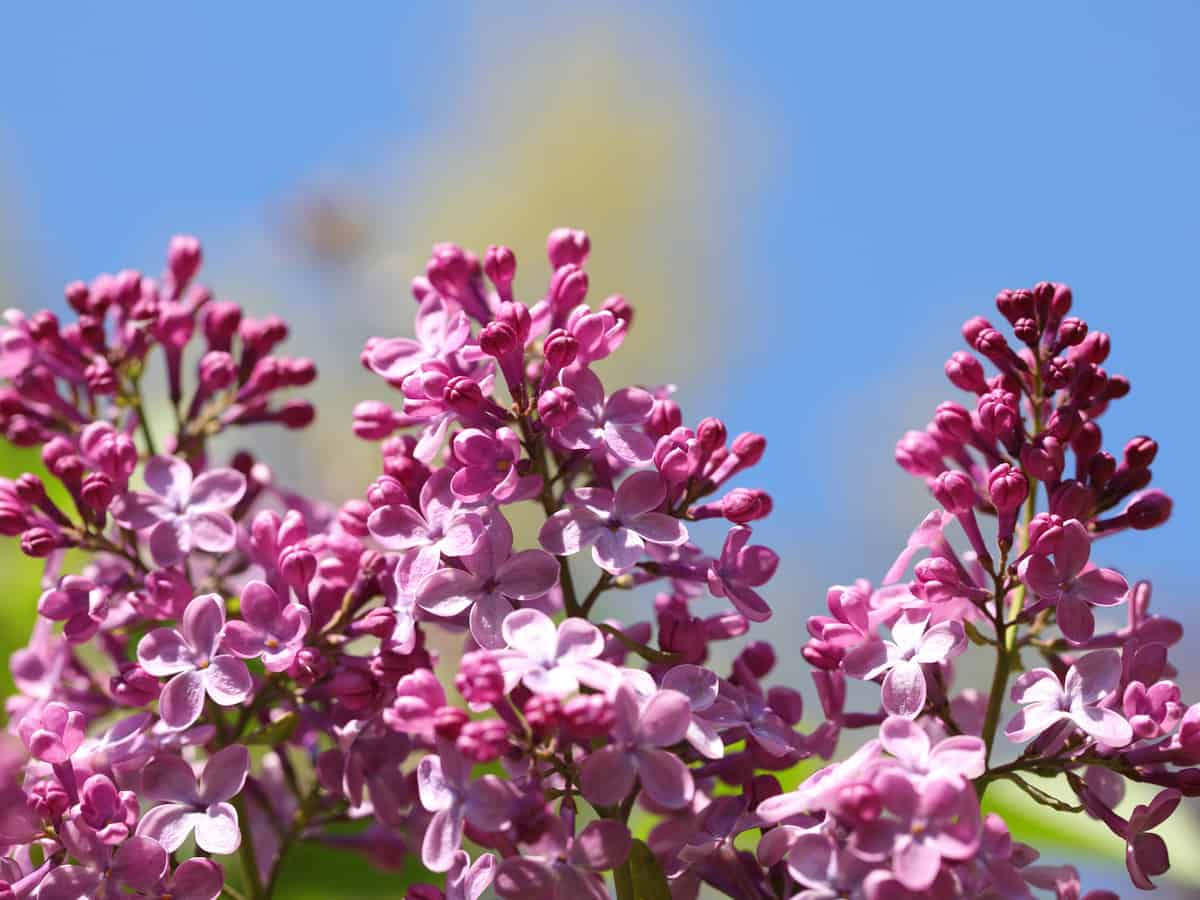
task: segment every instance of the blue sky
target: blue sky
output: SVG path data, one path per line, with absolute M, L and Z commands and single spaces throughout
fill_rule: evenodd
M 729 4 L 689 4 L 646 12 L 631 4 L 587 14 L 629 38 L 628 54 L 651 53 L 660 39 L 684 55 L 683 77 L 703 102 L 705 140 L 728 160 L 724 175 L 696 180 L 696 193 L 728 191 L 721 254 L 688 264 L 715 267 L 729 296 L 705 307 L 707 316 L 749 322 L 738 345 L 717 345 L 685 394 L 694 417 L 720 411 L 735 428 L 767 431 L 772 447 L 756 481 L 775 490 L 778 516 L 762 533 L 789 552 L 787 592 L 773 598 L 795 626 L 820 601 L 822 585 L 880 573 L 927 502 L 893 467 L 890 447 L 906 427 L 921 427 L 948 389 L 939 373 L 965 317 L 990 310 L 994 291 L 1047 279 L 1071 282 L 1081 317 L 1115 334 L 1111 369 L 1132 377 L 1134 391 L 1106 420 L 1111 450 L 1141 432 L 1161 441 L 1155 481 L 1176 497 L 1175 518 L 1157 533 L 1115 539 L 1103 556 L 1136 577 L 1154 576 L 1163 606 L 1194 623 L 1193 535 L 1200 524 L 1200 472 L 1193 461 L 1199 431 L 1191 391 L 1200 312 L 1194 295 L 1200 269 L 1200 56 L 1195 51 L 1200 7 L 1186 3 L 1062 3 L 1024 4 L 761 4 L 734 15 Z M 361 3 L 336 16 L 317 4 L 219 4 L 202 13 L 173 4 L 24 4 L 7 9 L 0 46 L 0 220 L 16 306 L 49 303 L 66 280 L 123 265 L 156 266 L 167 234 L 197 232 L 219 249 L 269 227 L 270 212 L 305 183 L 403 161 L 434 134 L 453 142 L 468 98 L 486 96 L 492 85 L 472 82 L 489 56 L 519 59 L 528 48 L 553 43 L 578 21 L 518 5 L 498 23 L 494 6 Z

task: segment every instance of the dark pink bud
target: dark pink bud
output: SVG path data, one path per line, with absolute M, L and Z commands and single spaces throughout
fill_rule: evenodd
M 293 430 L 305 428 L 314 421 L 316 413 L 315 407 L 311 402 L 303 400 L 292 400 L 283 404 L 272 417 L 286 428 Z
M 1017 320 L 1013 325 L 1014 334 L 1021 342 L 1031 347 L 1036 347 L 1040 339 L 1041 333 L 1036 321 L 1032 318 L 1024 317 Z
M 912 430 L 908 432 L 896 443 L 895 458 L 898 464 L 909 474 L 919 477 L 931 477 L 944 470 L 943 452 L 935 440 L 925 432 Z
M 280 571 L 287 583 L 296 590 L 304 590 L 316 575 L 317 571 L 317 558 L 310 550 L 300 546 L 289 546 L 280 553 L 279 564 Z
M 317 649 L 309 647 L 302 647 L 298 652 L 288 671 L 289 676 L 302 688 L 308 688 L 325 678 L 333 666 Z
M 1108 358 L 1111 348 L 1110 338 L 1106 332 L 1091 332 L 1072 350 L 1071 357 L 1076 361 L 1100 365 Z
M 981 427 L 986 434 L 994 438 L 1002 437 L 1014 429 L 1019 421 L 1018 401 L 1015 395 L 1002 389 L 988 391 L 980 396 L 977 407 L 977 411 Z
M 1064 284 L 1055 283 L 1053 286 L 1053 294 L 1051 300 L 1050 309 L 1051 313 L 1055 318 L 1060 319 L 1064 317 L 1070 311 L 1073 301 L 1073 296 L 1070 287 Z
M 999 512 L 1010 512 L 1019 508 L 1027 497 L 1029 488 L 1028 481 L 1022 472 L 1008 464 L 1000 464 L 991 471 L 988 480 L 988 490 L 991 501 Z
M 1084 422 L 1078 412 L 1068 406 L 1054 410 L 1044 430 L 1051 434 L 1064 444 L 1070 443 Z
M 650 416 L 645 426 L 647 434 L 654 439 L 658 439 L 682 425 L 682 412 L 678 404 L 668 397 L 660 397 L 655 399 Z
M 443 392 L 442 399 L 448 408 L 459 414 L 470 414 L 481 410 L 486 402 L 479 384 L 472 379 L 465 376 L 455 376 L 446 382 Z
M 1125 511 L 1130 527 L 1139 530 L 1146 530 L 1159 526 L 1168 520 L 1172 511 L 1173 503 L 1169 496 L 1160 490 L 1149 490 L 1132 502 Z
M 970 511 L 975 505 L 977 498 L 976 487 L 971 478 L 961 471 L 946 471 L 937 476 L 932 485 L 932 491 L 936 500 L 950 513 L 956 515 Z
M 242 318 L 242 308 L 233 302 L 218 301 L 210 304 L 204 309 L 202 317 L 202 328 L 209 347 L 215 350 L 229 350 L 233 336 L 238 332 Z
M 685 612 L 668 611 L 659 614 L 659 645 L 665 651 L 679 654 L 687 661 L 697 661 L 703 658 L 706 645 L 706 635 L 703 621 L 699 617 L 690 616 Z
M 961 444 L 968 443 L 974 437 L 974 427 L 970 413 L 962 405 L 949 401 L 939 404 L 935 413 L 934 420 L 937 426 L 941 431 L 957 440 Z
M 469 716 L 466 711 L 456 707 L 444 706 L 437 709 L 434 714 L 434 732 L 443 739 L 453 741 L 457 739 L 462 728 L 469 720 Z
M 590 239 L 585 231 L 561 227 L 553 230 L 549 235 L 547 241 L 547 254 L 552 269 L 557 269 L 570 264 L 581 266 L 586 262 L 590 251 Z
M 1124 465 L 1130 468 L 1140 469 L 1149 467 L 1153 462 L 1157 453 L 1158 445 L 1153 439 L 1145 436 L 1138 436 L 1129 441 L 1124 450 Z
M 966 351 L 956 351 L 946 362 L 944 368 L 945 374 L 952 384 L 962 390 L 978 394 L 986 392 L 988 388 L 981 363 L 976 358 Z
M 670 484 L 680 484 L 696 473 L 701 463 L 700 447 L 695 435 L 690 429 L 679 427 L 662 437 L 656 442 L 653 458 L 655 466 Z
M 367 489 L 367 498 L 372 508 L 377 509 L 384 506 L 393 505 L 407 505 L 409 501 L 409 494 L 406 488 L 399 480 L 391 476 L 385 475 L 380 477 Z
M 1104 392 L 1104 400 L 1112 400 L 1119 399 L 1127 395 L 1131 389 L 1131 385 L 1129 381 L 1125 376 L 1119 375 L 1113 375 L 1109 377 L 1107 385 Z
M 450 243 L 441 243 L 434 246 L 432 255 L 426 266 L 426 273 L 431 286 L 442 296 L 456 298 L 465 292 L 472 274 L 472 262 L 466 253 L 457 245 Z
M 1050 390 L 1060 390 L 1070 384 L 1074 376 L 1075 366 L 1071 360 L 1060 357 L 1055 357 L 1046 363 L 1044 375 L 1045 386 Z
M 232 356 L 228 352 L 215 350 L 207 352 L 202 358 L 199 365 L 199 378 L 201 386 L 206 393 L 213 393 L 229 387 L 237 380 L 237 366 Z
M 1075 519 L 1086 520 L 1092 508 L 1094 499 L 1092 491 L 1088 487 L 1073 479 L 1062 482 L 1054 491 L 1050 503 L 1050 512 L 1065 519 L 1077 518 Z
M 574 391 L 566 387 L 558 386 L 545 391 L 538 399 L 538 414 L 547 427 L 554 429 L 563 427 L 576 417 L 578 410 L 578 404 Z
M 125 662 L 120 665 L 118 674 L 110 678 L 109 686 L 111 695 L 120 704 L 131 707 L 140 707 L 150 703 L 158 698 L 161 686 L 157 678 L 150 675 L 135 663 Z
M 736 661 L 744 666 L 755 679 L 761 679 L 767 676 L 776 665 L 777 659 L 774 649 L 769 643 L 760 640 L 749 643 L 741 652 Z
M 555 329 L 546 338 L 543 345 L 543 350 L 547 366 L 557 371 L 562 369 L 574 362 L 578 353 L 578 341 L 563 329 Z
M 765 517 L 770 514 L 773 506 L 770 496 L 765 491 L 754 489 L 736 488 L 724 497 L 721 502 L 722 513 L 726 519 L 737 524 L 745 524 Z
M 998 330 L 989 327 L 981 330 L 977 333 L 973 347 L 987 358 L 999 365 L 1009 361 L 1012 351 L 1003 335 Z
M 612 727 L 615 717 L 611 702 L 604 694 L 578 695 L 565 702 L 562 709 L 565 728 L 573 737 L 584 740 L 607 735 Z
M 108 509 L 116 493 L 115 487 L 111 478 L 106 474 L 99 472 L 92 472 L 84 479 L 80 491 L 81 497 L 88 507 L 97 512 L 102 512 Z
M 622 294 L 613 294 L 606 298 L 601 304 L 601 309 L 611 312 L 618 320 L 627 324 L 631 323 L 634 315 L 634 311 L 633 307 Z
M 498 701 L 504 694 L 504 679 L 498 661 L 493 654 L 487 651 L 476 651 L 464 655 L 455 679 L 455 687 L 469 703 L 489 705 Z
M 19 535 L 29 527 L 28 520 L 25 508 L 13 499 L 0 499 L 0 535 L 11 537 Z
M 118 385 L 116 374 L 106 358 L 97 355 L 87 367 L 84 374 L 89 391 L 96 395 L 106 396 L 116 393 Z
M 1044 482 L 1055 482 L 1061 477 L 1064 464 L 1064 451 L 1062 443 L 1054 435 L 1046 433 L 1036 436 L 1032 442 L 1021 447 L 1020 458 L 1024 469 L 1035 478 Z
M 584 301 L 589 285 L 588 274 L 575 264 L 567 264 L 555 270 L 549 286 L 548 296 L 554 309 L 563 312 L 569 311 Z
M 878 819 L 882 811 L 882 800 L 874 787 L 865 783 L 852 783 L 841 788 L 837 793 L 836 803 L 838 813 L 846 819 L 859 824 L 873 822 Z
M 512 298 L 512 283 L 515 277 L 516 267 L 516 258 L 512 250 L 507 247 L 495 245 L 490 245 L 485 253 L 484 264 L 484 272 L 496 287 L 501 300 L 509 302 Z
M 731 452 L 739 458 L 739 469 L 752 467 L 760 461 L 765 451 L 767 442 L 765 437 L 756 433 L 747 432 L 738 435 L 731 444 Z
M 396 623 L 396 612 L 389 607 L 375 607 L 353 623 L 352 633 L 357 636 L 362 635 L 369 635 L 384 640 L 390 638 L 395 631 Z
M 995 304 L 998 310 L 1011 324 L 1015 324 L 1019 319 L 1033 316 L 1034 312 L 1033 294 L 1026 290 L 1002 290 L 995 297 Z
M 337 520 L 340 527 L 347 533 L 359 538 L 366 538 L 369 533 L 366 522 L 372 509 L 369 503 L 360 499 L 352 499 L 343 504 L 338 513 Z
M 89 304 L 89 290 L 87 285 L 81 281 L 74 281 L 67 284 L 64 289 L 64 295 L 67 302 L 76 313 L 83 313 L 87 311 Z
M 360 401 L 353 409 L 353 422 L 352 429 L 355 435 L 362 439 L 373 441 L 383 440 L 394 432 L 396 425 L 396 418 L 391 406 L 381 401 L 368 401 Z
M 709 417 L 702 420 L 696 428 L 696 435 L 701 449 L 704 454 L 709 455 L 718 449 L 724 447 L 727 439 L 727 432 L 725 424 L 719 419 L 713 417 Z
M 171 239 L 168 249 L 168 265 L 178 291 L 187 285 L 198 270 L 202 261 L 202 248 L 198 239 L 192 236 L 178 235 Z
M 1113 477 L 1116 471 L 1117 465 L 1115 458 L 1105 451 L 1100 451 L 1093 456 L 1088 467 L 1089 483 L 1097 489 L 1103 489 Z
M 525 704 L 523 711 L 526 719 L 536 733 L 545 734 L 557 728 L 562 718 L 562 703 L 557 699 L 552 697 L 540 695 L 534 695 Z
M 481 350 L 488 355 L 500 359 L 521 351 L 521 347 L 516 330 L 511 326 L 503 322 L 493 321 L 484 328 L 479 337 L 479 345 Z
M 1072 347 L 1081 343 L 1088 334 L 1088 326 L 1084 320 L 1074 317 L 1064 318 L 1060 324 L 1057 335 L 1058 344 L 1064 347 Z
M 800 722 L 803 716 L 803 697 L 797 690 L 783 686 L 772 686 L 767 693 L 767 704 L 775 712 L 789 725 L 794 725 Z
M 45 558 L 61 545 L 60 539 L 51 531 L 44 527 L 37 526 L 26 530 L 20 536 L 20 546 L 23 553 L 33 558 Z
M 503 755 L 508 746 L 508 727 L 501 719 L 469 721 L 463 725 L 455 742 L 456 748 L 467 758 L 477 763 L 486 763 L 497 759 Z
M 980 335 L 986 331 L 993 331 L 995 330 L 987 319 L 980 316 L 969 318 L 962 326 L 961 332 L 968 346 L 974 348 Z

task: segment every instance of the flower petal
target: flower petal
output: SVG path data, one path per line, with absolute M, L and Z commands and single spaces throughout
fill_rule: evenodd
M 168 853 L 172 853 L 180 848 L 205 814 L 194 810 L 189 807 L 173 803 L 156 806 L 145 813 L 139 822 L 136 831 L 137 835 L 149 838 L 157 842 Z
M 180 730 L 188 727 L 197 721 L 202 713 L 205 694 L 205 680 L 200 672 L 193 670 L 175 675 L 163 688 L 159 698 L 160 717 L 171 729 Z
M 225 511 L 235 506 L 243 498 L 246 488 L 246 477 L 240 472 L 231 468 L 221 468 L 207 471 L 196 478 L 191 487 L 188 503 L 189 510 L 208 511 Z
M 209 806 L 204 814 L 197 818 L 195 828 L 196 845 L 209 853 L 221 855 L 235 853 L 241 845 L 241 833 L 239 828 L 237 812 L 233 806 L 226 802 L 219 802 Z
M 226 513 L 217 511 L 189 511 L 186 521 L 192 543 L 202 550 L 213 553 L 225 553 L 235 549 L 237 537 L 237 528 L 232 518 Z
M 589 801 L 602 805 L 614 805 L 624 800 L 631 790 L 638 771 L 638 767 L 633 754 L 618 746 L 607 746 L 591 753 L 583 762 L 580 771 L 580 788 Z
M 666 482 L 656 470 L 646 470 L 632 473 L 619 485 L 615 493 L 613 508 L 614 513 L 623 519 L 636 517 L 655 509 L 661 505 L 666 496 Z
M 253 680 L 244 662 L 231 655 L 221 655 L 212 658 L 209 667 L 203 671 L 204 681 L 207 693 L 218 705 L 225 706 L 237 705 L 249 698 L 253 691 Z
M 691 772 L 678 756 L 666 750 L 656 749 L 638 749 L 636 753 L 636 765 L 642 788 L 654 802 L 668 809 L 681 809 L 691 802 L 694 792 L 694 785 Z
M 894 665 L 885 678 L 882 686 L 881 697 L 883 708 L 891 714 L 914 719 L 921 711 L 925 703 L 927 688 L 924 672 L 918 663 L 911 661 L 902 661 Z
M 556 627 L 550 617 L 538 610 L 529 608 L 515 611 L 505 618 L 502 629 L 503 635 L 508 646 L 521 652 L 531 659 L 546 662 L 554 660 L 556 655 L 558 635 Z

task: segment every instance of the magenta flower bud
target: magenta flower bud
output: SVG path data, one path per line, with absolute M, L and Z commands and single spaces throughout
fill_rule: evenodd
M 476 651 L 464 655 L 455 679 L 455 686 L 463 697 L 472 705 L 491 705 L 504 696 L 504 678 L 498 661 L 493 654 L 487 651 Z
M 463 727 L 469 720 L 469 716 L 466 711 L 456 707 L 442 706 L 434 711 L 433 718 L 433 728 L 436 735 L 444 740 L 456 741 Z
M 764 491 L 757 489 L 736 488 L 724 497 L 721 502 L 722 513 L 726 519 L 737 524 L 745 524 L 765 517 L 770 514 L 773 504 L 769 494 Z
M 352 430 L 356 436 L 364 440 L 375 441 L 383 440 L 394 432 L 396 425 L 396 415 L 389 405 L 381 401 L 360 401 L 354 406 Z
M 706 455 L 710 455 L 718 449 L 724 447 L 727 439 L 727 432 L 725 424 L 719 419 L 711 416 L 702 420 L 696 428 L 696 435 L 702 452 Z
M 656 441 L 653 457 L 654 464 L 669 484 L 681 484 L 698 471 L 701 463 L 701 453 L 699 444 L 694 434 L 690 429 L 680 427 Z
M 1129 441 L 1124 450 L 1124 465 L 1130 468 L 1140 469 L 1149 467 L 1154 460 L 1158 449 L 1157 443 L 1151 438 L 1144 436 L 1138 436 Z
M 617 320 L 623 322 L 627 325 L 631 323 L 634 315 L 634 311 L 633 307 L 622 294 L 617 294 L 609 295 L 601 304 L 601 310 L 611 312 Z
M 301 546 L 289 546 L 281 552 L 279 558 L 279 565 L 280 571 L 288 585 L 299 592 L 306 590 L 309 584 L 317 573 L 317 558 L 311 551 Z
M 443 891 L 435 886 L 427 884 L 413 884 L 408 887 L 403 900 L 446 900 L 446 896 Z
M 273 418 L 286 428 L 292 430 L 299 430 L 307 427 L 314 421 L 316 414 L 315 406 L 311 402 L 303 400 L 294 400 L 284 403 L 275 413 Z
M 803 717 L 803 696 L 796 690 L 783 686 L 772 686 L 767 693 L 767 704 L 787 725 L 797 725 Z
M 909 474 L 919 477 L 933 477 L 945 469 L 942 451 L 934 439 L 925 432 L 910 430 L 897 442 L 895 450 L 895 461 Z
M 1049 390 L 1059 390 L 1067 387 L 1073 380 L 1075 368 L 1074 363 L 1068 359 L 1056 357 L 1046 362 L 1044 376 L 1045 387 Z
M 603 694 L 579 695 L 568 700 L 563 704 L 562 711 L 564 726 L 573 737 L 584 740 L 608 735 L 615 720 L 615 714 L 611 700 Z
M 359 499 L 351 499 L 344 503 L 337 514 L 337 521 L 342 530 L 358 538 L 366 538 L 369 534 L 367 526 L 367 520 L 372 509 L 371 505 L 367 501 Z
M 974 356 L 965 351 L 955 351 L 945 364 L 944 369 L 946 375 L 953 385 L 963 390 L 978 394 L 984 394 L 988 389 L 982 365 Z
M 1166 522 L 1170 517 L 1173 506 L 1171 498 L 1163 492 L 1155 489 L 1146 492 L 1132 502 L 1123 513 L 1128 517 L 1130 527 L 1136 530 L 1147 530 L 1158 526 Z
M 555 270 L 552 276 L 548 292 L 548 297 L 554 309 L 562 315 L 584 302 L 589 286 L 589 276 L 577 264 L 567 264 Z
M 516 258 L 512 250 L 507 247 L 496 245 L 490 245 L 486 251 L 483 265 L 485 274 L 495 286 L 501 301 L 511 301 L 513 297 L 512 286 L 516 271 Z
M 1131 385 L 1129 381 L 1125 376 L 1119 375 L 1113 375 L 1109 377 L 1107 386 L 1104 393 L 1104 399 L 1108 401 L 1119 399 L 1127 395 L 1131 389 Z
M 367 498 L 371 508 L 376 509 L 391 505 L 409 505 L 409 494 L 405 486 L 397 479 L 391 476 L 385 475 L 377 478 L 367 490 Z
M 590 252 L 590 239 L 585 231 L 561 227 L 550 232 L 547 241 L 547 254 L 551 267 L 556 270 L 567 265 L 582 266 L 586 261 Z
M 750 674 L 756 679 L 763 679 L 772 671 L 776 664 L 777 658 L 774 650 L 769 643 L 760 640 L 751 642 L 738 654 L 737 663 L 745 667 Z
M 579 346 L 578 341 L 563 329 L 554 329 L 546 338 L 543 345 L 543 351 L 548 367 L 556 372 L 572 364 L 577 357 Z
M 1004 366 L 1010 363 L 1012 351 L 1003 335 L 998 330 L 989 327 L 981 330 L 976 334 L 973 348 L 998 365 Z
M 112 367 L 104 357 L 98 355 L 86 368 L 84 373 L 88 389 L 92 394 L 104 396 L 116 393 L 118 385 L 116 375 Z
M 578 412 L 579 408 L 575 392 L 568 387 L 558 386 L 545 391 L 538 399 L 538 413 L 542 421 L 548 428 L 555 429 L 563 428 L 575 418 Z
M 978 339 L 979 335 L 985 331 L 993 331 L 995 330 L 987 319 L 981 316 L 976 316 L 965 321 L 961 329 L 962 335 L 968 346 L 974 348 Z
M 1058 328 L 1057 339 L 1058 344 L 1063 347 L 1073 347 L 1081 343 L 1088 334 L 1088 326 L 1082 319 L 1071 317 L 1062 320 Z
M 451 298 L 458 298 L 465 292 L 472 275 L 473 266 L 471 260 L 462 248 L 452 243 L 439 243 L 434 246 L 433 254 L 426 264 L 426 274 L 429 282 L 440 295 Z
M 332 663 L 321 654 L 317 649 L 309 647 L 301 647 L 288 669 L 288 676 L 295 680 L 298 686 L 307 689 L 326 677 L 332 667 Z
M 671 610 L 659 614 L 659 645 L 665 651 L 680 654 L 686 661 L 696 661 L 703 658 L 707 642 L 704 624 L 700 618 L 688 615 L 685 611 L 679 612 Z
M 940 431 L 952 437 L 960 444 L 970 443 L 974 436 L 974 425 L 970 414 L 962 405 L 949 401 L 939 404 L 935 412 L 934 421 Z
M 990 498 L 999 513 L 1010 512 L 1020 508 L 1028 495 L 1029 486 L 1028 481 L 1022 472 L 1008 464 L 1000 464 L 991 471 L 988 478 L 988 489 Z
M 38 526 L 23 531 L 20 538 L 20 546 L 23 553 L 33 558 L 44 558 L 49 556 L 54 550 L 63 545 L 61 540 L 55 533 L 44 527 Z
M 389 607 L 375 607 L 354 622 L 351 629 L 353 635 L 369 635 L 384 640 L 390 638 L 396 629 L 397 613 Z
M 86 734 L 86 721 L 83 713 L 57 701 L 46 703 L 40 710 L 27 713 L 18 724 L 19 735 L 34 759 L 53 764 L 66 763 L 84 741 Z
M 168 267 L 174 280 L 177 291 L 181 291 L 191 280 L 200 267 L 202 260 L 202 249 L 200 241 L 193 236 L 177 235 L 172 238 L 169 244 L 167 257 Z
M 989 437 L 1000 438 L 1012 431 L 1018 423 L 1020 418 L 1017 396 L 1005 390 L 1000 389 L 984 392 L 978 399 L 977 410 L 981 427 Z
M 1093 456 L 1088 466 L 1088 481 L 1095 489 L 1102 490 L 1112 480 L 1117 468 L 1117 463 L 1114 457 L 1105 451 L 1100 451 Z
M 144 706 L 158 699 L 161 688 L 159 680 L 148 673 L 134 662 L 125 662 L 120 664 L 118 674 L 110 678 L 109 689 L 112 696 L 118 703 L 130 707 L 139 707 Z
M 108 509 L 116 493 L 116 489 L 111 478 L 106 474 L 99 472 L 93 472 L 86 477 L 81 485 L 80 494 L 85 504 L 91 509 L 99 513 Z
M 485 398 L 478 382 L 466 376 L 455 376 L 447 381 L 443 391 L 442 399 L 448 408 L 459 414 L 471 414 L 476 413 L 482 409 L 485 403 Z
M 304 357 L 299 358 L 282 358 L 279 362 L 281 387 L 301 387 L 306 386 L 314 382 L 317 376 L 317 368 L 314 360 Z
M 1070 311 L 1073 301 L 1073 295 L 1070 287 L 1064 284 L 1055 283 L 1053 286 L 1053 294 L 1051 299 L 1050 310 L 1053 317 L 1057 319 L 1062 319 Z
M 760 461 L 765 452 L 767 442 L 765 437 L 760 434 L 749 432 L 738 435 L 731 444 L 731 452 L 740 459 L 739 470 L 754 466 Z
M 1049 555 L 1055 552 L 1062 537 L 1064 520 L 1057 515 L 1046 513 L 1038 513 L 1030 522 L 1028 531 L 1031 552 L 1043 555 Z
M 468 759 L 478 763 L 486 763 L 497 759 L 503 755 L 508 746 L 508 727 L 501 719 L 470 721 L 464 724 L 455 742 L 456 748 Z
M 1094 496 L 1090 489 L 1074 479 L 1069 479 L 1061 483 L 1054 491 L 1050 501 L 1050 512 L 1065 519 L 1086 519 L 1093 508 Z
M 1071 442 L 1082 426 L 1083 420 L 1077 411 L 1069 407 L 1064 407 L 1053 411 L 1045 427 L 1045 431 L 1052 435 L 1064 444 Z
M 516 330 L 509 324 L 497 321 L 493 321 L 486 326 L 479 336 L 479 345 L 481 350 L 488 355 L 499 359 L 511 356 L 513 353 L 520 352 L 521 348 Z
M 710 641 L 721 641 L 734 639 L 747 633 L 749 629 L 749 620 L 743 615 L 735 610 L 726 610 L 707 617 L 704 621 L 704 631 L 706 639 Z
M 1099 366 L 1108 358 L 1111 350 L 1111 340 L 1108 333 L 1098 331 L 1088 333 L 1085 338 L 1071 351 L 1071 358 L 1077 362 L 1089 363 Z
M 557 728 L 562 720 L 562 702 L 554 697 L 542 695 L 533 695 L 524 705 L 523 714 L 534 731 L 540 734 L 545 734 Z
M 13 499 L 0 499 L 0 535 L 7 537 L 15 537 L 25 531 L 29 526 L 29 520 L 24 506 L 18 503 Z
M 937 476 L 932 485 L 932 491 L 936 500 L 950 513 L 956 515 L 972 510 L 977 500 L 976 487 L 971 478 L 961 471 L 946 471 Z
M 871 784 L 857 782 L 844 785 L 837 791 L 835 803 L 839 815 L 856 824 L 867 824 L 875 821 L 880 817 L 883 807 L 882 800 L 877 790 Z
M 1061 476 L 1065 462 L 1063 445 L 1054 435 L 1047 433 L 1034 437 L 1032 442 L 1021 447 L 1020 458 L 1024 469 L 1039 481 L 1053 483 L 1058 481 Z
M 995 295 L 995 304 L 999 312 L 1012 324 L 1023 318 L 1028 318 L 1034 316 L 1034 305 L 1032 292 L 1025 290 L 1003 290 Z
M 237 366 L 232 356 L 224 351 L 210 351 L 202 357 L 199 366 L 199 378 L 200 384 L 205 393 L 214 393 L 229 387 L 237 380 Z
M 237 334 L 242 320 L 242 310 L 240 306 L 231 302 L 219 301 L 209 304 L 203 311 L 201 323 L 205 338 L 211 350 L 229 351 L 233 336 Z
M 87 311 L 89 303 L 89 290 L 87 285 L 81 281 L 74 281 L 67 284 L 64 289 L 64 294 L 66 301 L 76 313 L 83 313 Z
M 644 426 L 647 435 L 656 440 L 682 426 L 682 412 L 678 404 L 668 397 L 656 397 L 649 418 Z
M 1017 320 L 1013 325 L 1014 334 L 1021 342 L 1031 347 L 1036 347 L 1040 339 L 1041 333 L 1036 321 L 1031 318 L 1024 317 Z

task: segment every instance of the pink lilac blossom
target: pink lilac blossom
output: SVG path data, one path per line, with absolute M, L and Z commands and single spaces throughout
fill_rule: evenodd
M 1200 795 L 1200 714 L 1170 658 L 1184 627 L 1150 610 L 1150 588 L 1096 562 L 1109 535 L 1137 536 L 1170 520 L 1173 501 L 1150 483 L 1159 445 L 1146 435 L 1106 451 L 1102 418 L 1131 388 L 1110 366 L 1111 338 L 1075 316 L 1070 288 L 1049 282 L 995 296 L 999 319 L 969 318 L 944 373 L 967 401 L 945 401 L 896 444 L 896 462 L 931 493 L 929 509 L 881 580 L 834 585 L 801 648 L 746 633 L 771 617 L 778 554 L 760 543 L 777 500 L 749 480 L 768 442 L 712 417 L 686 420 L 675 387 L 620 384 L 593 367 L 622 348 L 636 317 L 623 295 L 588 300 L 590 237 L 559 228 L 548 238 L 549 282 L 527 290 L 511 249 L 494 244 L 481 256 L 441 243 L 412 285 L 417 336 L 367 339 L 360 360 L 399 400 L 365 400 L 329 417 L 378 447 L 378 468 L 364 493 L 335 506 L 284 485 L 270 459 L 244 451 L 225 457 L 214 438 L 253 424 L 305 429 L 318 409 L 289 393 L 316 379 L 312 360 L 282 355 L 289 326 L 273 314 L 255 319 L 199 282 L 204 252 L 194 237 L 173 238 L 158 277 L 129 269 L 66 285 L 64 314 L 7 312 L 0 328 L 0 432 L 12 445 L 40 449 L 40 472 L 0 480 L 0 531 L 43 568 L 31 639 L 10 660 L 9 737 L 0 740 L 0 897 L 17 900 L 149 896 L 194 900 L 280 895 L 278 875 L 314 844 L 352 851 L 383 871 L 427 872 L 406 890 L 409 900 L 479 900 L 480 896 L 694 900 L 701 892 L 755 899 L 1113 897 L 1083 890 L 1073 866 L 1045 864 L 981 806 L 995 783 L 1009 780 L 1036 804 L 1081 811 L 1104 823 L 1124 850 L 1131 883 L 1146 890 L 1170 865 L 1164 823 L 1185 798 Z M 779 682 L 789 654 L 810 664 L 824 720 L 808 731 L 799 685 Z M 881 682 L 879 701 L 854 709 L 847 677 Z M 1158 790 L 1126 818 L 1115 811 L 1130 784 Z M 242 887 L 227 885 L 219 857 L 236 853 Z M 800 780 L 790 770 L 815 756 L 831 763 Z M 1109 624 L 1093 610 L 1124 602 L 1125 620 Z M 167 426 L 142 414 L 161 405 L 177 412 Z M 651 825 L 645 841 L 629 830 L 634 817 Z M 1062 785 L 1078 806 L 1037 785 Z M 1008 698 L 1022 707 L 1003 730 Z

